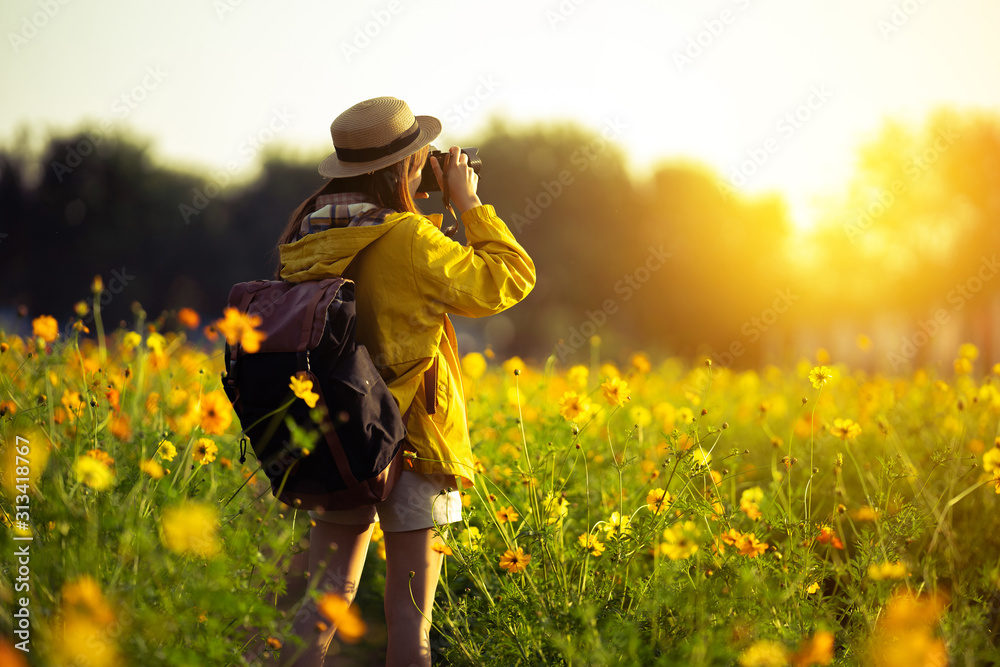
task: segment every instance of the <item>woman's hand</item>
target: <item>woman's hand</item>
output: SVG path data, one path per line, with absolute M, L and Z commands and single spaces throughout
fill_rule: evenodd
M 468 156 L 460 151 L 460 146 L 451 146 L 449 150 L 450 158 L 448 162 L 447 174 L 442 175 L 442 170 L 437 158 L 433 157 L 430 160 L 436 179 L 444 192 L 444 178 L 447 178 L 448 191 L 450 198 L 458 209 L 458 215 L 459 219 L 464 212 L 482 204 L 477 195 L 477 189 L 479 177 L 472 168 L 468 166 Z

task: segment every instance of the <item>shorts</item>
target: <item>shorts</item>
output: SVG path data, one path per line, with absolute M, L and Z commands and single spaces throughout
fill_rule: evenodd
M 404 470 L 386 500 L 379 503 L 350 510 L 328 511 L 308 511 L 309 516 L 317 522 L 322 521 L 345 525 L 364 525 L 379 521 L 383 532 L 402 532 L 462 521 L 462 505 L 460 492 L 456 488 L 457 481 L 453 475 L 441 474 L 425 474 Z

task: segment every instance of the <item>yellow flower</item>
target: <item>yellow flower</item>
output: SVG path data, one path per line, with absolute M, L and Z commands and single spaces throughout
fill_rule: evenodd
M 185 501 L 163 511 L 161 522 L 162 532 L 161 539 L 165 547 L 178 554 L 192 554 L 209 558 L 215 555 L 220 550 L 220 543 L 217 536 L 218 524 L 218 511 L 214 506 L 194 501 Z
M 157 332 L 151 332 L 147 338 L 146 343 L 147 347 L 155 353 L 158 354 L 162 354 L 167 343 L 166 339 L 162 335 Z
M 858 334 L 856 342 L 859 349 L 866 352 L 871 349 L 872 345 L 872 341 L 867 335 L 863 334 Z
M 367 627 L 357 610 L 353 607 L 340 595 L 333 593 L 325 593 L 318 603 L 318 608 L 321 614 L 335 626 L 338 638 L 348 643 L 356 643 L 367 633 Z
M 639 405 L 634 405 L 629 411 L 630 422 L 635 425 L 640 426 L 644 428 L 648 426 L 652 423 L 653 417 L 649 409 Z
M 813 368 L 809 375 L 809 379 L 815 388 L 820 388 L 827 384 L 829 380 L 833 377 L 831 369 L 826 366 L 818 366 Z
M 255 329 L 263 322 L 260 316 L 242 313 L 236 308 L 227 307 L 224 311 L 224 318 L 218 320 L 214 323 L 214 327 L 225 336 L 230 346 L 240 343 L 246 353 L 256 353 L 260 348 L 260 343 L 266 338 L 266 334 Z
M 568 421 L 575 421 L 581 418 L 585 418 L 589 412 L 590 408 L 590 404 L 589 400 L 586 396 L 582 396 L 573 391 L 567 391 L 563 395 L 559 403 L 561 416 Z
M 834 425 L 829 429 L 832 434 L 844 441 L 856 439 L 861 433 L 861 427 L 851 419 L 842 419 L 838 418 L 834 420 Z
M 973 368 L 970 359 L 963 357 L 959 357 L 954 362 L 954 370 L 957 375 L 966 375 L 972 373 Z
M 140 465 L 140 470 L 148 475 L 156 481 L 164 476 L 164 469 L 159 463 L 152 459 L 141 462 Z
M 473 352 L 464 356 L 461 361 L 462 371 L 469 378 L 474 380 L 480 378 L 485 372 L 487 368 L 487 363 L 485 358 L 481 353 Z
M 78 391 L 64 390 L 61 400 L 62 404 L 66 409 L 71 418 L 79 417 L 85 407 L 85 403 Z
M 499 564 L 501 568 L 506 570 L 510 573 L 517 573 L 526 569 L 528 563 L 530 562 L 531 556 L 524 553 L 522 549 L 519 547 L 514 551 L 507 549 L 500 559 Z
M 482 540 L 482 536 L 480 530 L 475 526 L 470 526 L 469 528 L 461 531 L 457 536 L 457 540 L 460 545 L 470 551 L 475 551 L 479 549 L 479 546 Z
M 895 594 L 883 608 L 868 646 L 868 655 L 862 657 L 862 663 L 879 667 L 919 665 L 949 665 L 946 645 L 942 639 L 936 636 L 940 614 L 947 603 L 947 598 L 936 594 L 918 595 L 904 591 Z
M 547 523 L 551 524 L 561 520 L 568 515 L 568 502 L 563 496 L 555 496 L 550 492 L 544 497 L 542 508 L 547 517 Z
M 510 376 L 514 374 L 515 370 L 518 370 L 523 373 L 527 367 L 520 357 L 515 356 L 502 363 L 502 368 L 505 375 Z
M 115 615 L 105 602 L 96 583 L 82 581 L 90 578 L 85 575 L 83 579 L 65 585 L 63 589 L 62 626 L 57 641 L 53 642 L 54 664 L 67 665 L 91 665 L 103 667 L 117 667 L 124 664 L 114 639 L 118 634 L 110 635 L 109 630 L 115 621 Z
M 65 583 L 62 588 L 62 609 L 65 614 L 78 614 L 92 618 L 96 623 L 105 624 L 112 622 L 114 618 L 114 614 L 107 602 L 97 581 L 87 573 L 72 581 Z
M 41 338 L 47 343 L 52 342 L 57 338 L 59 333 L 57 320 L 53 317 L 48 315 L 42 315 L 32 320 L 32 325 L 33 335 Z
M 123 337 L 121 345 L 122 349 L 130 352 L 140 344 L 142 340 L 142 336 L 136 332 L 129 332 Z
M 176 449 L 172 442 L 165 440 L 160 445 L 156 453 L 165 461 L 172 461 L 176 455 Z
M 207 434 L 223 434 L 230 426 L 232 419 L 232 409 L 231 404 L 226 395 L 221 391 L 216 390 L 204 395 L 200 401 L 199 418 L 201 427 Z
M 863 506 L 855 510 L 850 513 L 851 518 L 855 521 L 861 522 L 868 521 L 875 521 L 878 517 L 878 511 L 868 506 Z
M 569 385 L 581 390 L 586 388 L 589 376 L 589 370 L 587 366 L 581 365 L 575 365 L 568 370 L 566 380 Z
M 738 660 L 741 667 L 782 667 L 788 664 L 788 657 L 787 650 L 781 643 L 769 640 L 758 640 L 740 654 Z
M 605 548 L 605 545 L 599 541 L 595 535 L 588 533 L 583 533 L 578 538 L 581 548 L 589 552 L 591 556 L 597 557 L 601 556 Z
M 114 483 L 114 476 L 109 467 L 97 459 L 90 456 L 84 455 L 77 458 L 73 468 L 76 475 L 77 481 L 87 485 L 97 491 L 105 490 Z
M 885 562 L 880 564 L 873 564 L 868 567 L 868 575 L 871 579 L 876 580 L 902 579 L 906 577 L 907 573 L 906 565 L 901 562 L 889 563 L 891 562 Z
M 1000 469 L 1000 448 L 996 447 L 991 447 L 983 456 L 982 463 L 984 471 L 988 473 L 993 472 L 998 469 Z
M 682 524 L 678 523 L 664 530 L 663 536 L 664 540 L 660 545 L 661 552 L 672 560 L 682 560 L 688 558 L 698 551 L 699 547 L 697 541 L 699 534 L 696 525 L 693 521 L 687 521 Z
M 175 408 L 180 406 L 188 401 L 188 392 L 180 387 L 174 387 L 167 396 L 167 402 L 170 407 Z
M 619 536 L 628 530 L 630 519 L 628 515 L 621 515 L 618 511 L 614 511 L 602 529 L 607 533 L 609 538 Z
M 606 400 L 610 405 L 618 407 L 623 405 L 629 399 L 628 392 L 628 384 L 619 377 L 612 377 L 611 379 L 603 383 L 601 387 Z
M 206 465 L 215 460 L 218 449 L 214 441 L 208 438 L 197 438 L 193 455 L 193 460 L 198 462 L 202 465 Z
M 501 523 L 511 522 L 512 523 L 517 521 L 520 517 L 520 516 L 513 506 L 503 507 L 496 511 L 496 518 Z
M 651 364 L 647 355 L 641 351 L 637 353 L 633 354 L 630 360 L 630 364 L 638 373 L 643 375 L 647 373 L 651 370 Z
M 753 487 L 742 492 L 740 503 L 740 510 L 744 512 L 751 520 L 756 520 L 762 516 L 762 514 L 759 509 L 759 502 L 763 499 L 764 493 L 760 487 Z
M 977 359 L 979 354 L 978 348 L 973 343 L 963 343 L 959 349 L 959 357 L 973 361 Z
M 297 397 L 305 401 L 309 408 L 315 408 L 317 402 L 319 398 L 318 394 L 312 391 L 313 382 L 305 378 L 304 373 L 302 378 L 295 376 L 291 376 L 289 386 Z
M 604 362 L 599 369 L 599 376 L 604 377 L 609 379 L 622 376 L 616 365 L 610 362 Z
M 817 581 L 807 587 L 807 593 L 811 595 L 819 591 L 820 585 Z
M 646 498 L 647 508 L 655 514 L 667 508 L 673 502 L 674 498 L 672 495 L 666 493 L 665 489 L 655 488 L 649 491 Z

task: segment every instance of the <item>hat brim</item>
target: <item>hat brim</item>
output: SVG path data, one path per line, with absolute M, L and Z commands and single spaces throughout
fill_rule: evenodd
M 412 143 L 400 150 L 376 160 L 365 162 L 344 162 L 338 158 L 336 152 L 332 153 L 320 163 L 318 170 L 321 175 L 330 178 L 345 178 L 370 172 L 393 164 L 416 152 L 430 143 L 440 135 L 442 128 L 441 122 L 437 118 L 430 116 L 414 116 L 419 128 L 419 133 Z

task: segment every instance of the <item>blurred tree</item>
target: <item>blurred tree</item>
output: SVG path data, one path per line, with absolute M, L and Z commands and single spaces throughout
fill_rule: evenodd
M 821 250 L 816 262 L 803 275 L 822 287 L 823 293 L 809 311 L 816 325 L 827 326 L 841 313 L 850 312 L 871 320 L 889 313 L 897 317 L 903 328 L 898 335 L 910 334 L 940 308 L 963 330 L 978 329 L 986 346 L 993 338 L 990 296 L 1000 293 L 1000 280 L 991 258 L 1000 246 L 1000 117 L 992 113 L 960 112 L 946 109 L 933 114 L 922 128 L 912 128 L 896 121 L 887 121 L 878 136 L 860 149 L 857 171 L 842 200 L 831 207 L 817 235 L 816 247 Z M 926 347 L 917 358 L 925 359 L 930 352 Z
M 565 364 L 588 361 L 590 335 L 601 335 L 605 354 L 625 361 L 629 352 L 641 348 L 653 354 L 713 354 L 726 365 L 751 366 L 814 330 L 826 334 L 849 317 L 871 318 L 890 311 L 925 319 L 932 303 L 948 304 L 954 316 L 979 329 L 991 304 L 983 295 L 1000 293 L 1000 281 L 983 280 L 1000 237 L 1000 116 L 941 112 L 918 132 L 894 122 L 860 152 L 858 173 L 808 246 L 791 234 L 787 210 L 779 197 L 722 197 L 718 175 L 697 164 L 661 163 L 648 174 L 629 176 L 622 148 L 595 131 L 568 122 L 517 126 L 495 118 L 476 139 L 484 161 L 479 190 L 533 257 L 539 278 L 535 289 L 519 307 L 482 321 L 456 318 L 456 326 L 480 344 L 491 343 L 500 357 L 517 353 L 541 361 L 554 352 Z M 232 283 L 274 275 L 277 239 L 291 211 L 322 182 L 313 156 L 290 157 L 271 151 L 263 155 L 260 175 L 245 185 L 154 165 L 147 144 L 128 136 L 106 136 L 94 143 L 86 131 L 51 139 L 34 160 L 19 148 L 0 152 L 0 235 L 0 280 L 5 288 L 0 307 L 27 305 L 32 316 L 47 312 L 66 322 L 76 301 L 87 298 L 93 275 L 122 278 L 106 306 L 109 322 L 132 321 L 131 304 L 137 300 L 153 316 L 189 305 L 208 321 L 220 315 Z M 439 199 L 421 201 L 425 212 L 441 212 Z M 957 286 L 975 287 L 959 304 Z

